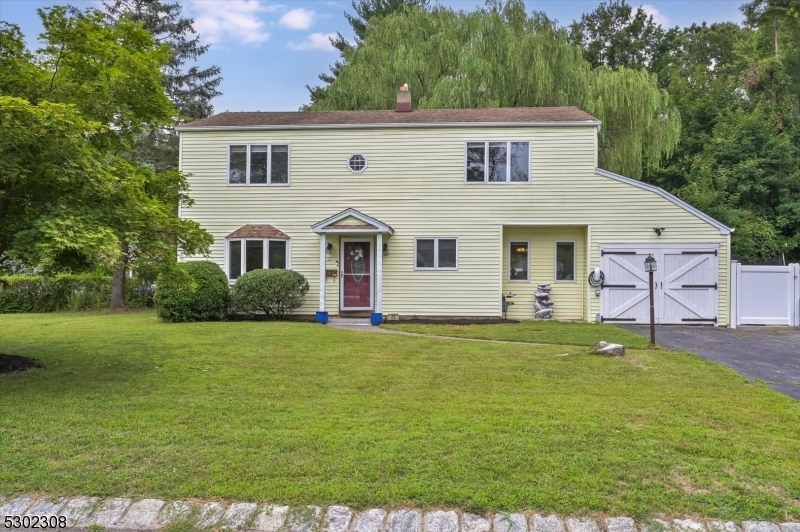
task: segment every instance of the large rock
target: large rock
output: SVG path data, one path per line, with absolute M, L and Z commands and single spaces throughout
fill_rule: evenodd
M 602 355 L 611 356 L 624 356 L 625 352 L 624 346 L 620 344 L 608 343 L 604 341 L 600 341 L 599 343 L 594 346 L 593 351 L 598 354 Z

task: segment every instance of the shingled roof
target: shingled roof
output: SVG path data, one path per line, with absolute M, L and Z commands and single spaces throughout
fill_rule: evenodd
M 241 227 L 227 236 L 227 238 L 264 238 L 285 239 L 289 239 L 290 237 L 281 231 L 270 225 L 261 225 L 249 224 Z
M 599 124 L 598 119 L 576 107 L 517 107 L 513 108 L 450 109 L 426 109 L 407 112 L 397 112 L 393 110 L 355 111 L 309 111 L 287 112 L 226 112 L 185 124 L 177 129 L 214 128 L 224 128 L 336 127 L 364 127 L 386 125 L 438 125 L 498 123 L 503 124 L 555 123 L 574 124 Z

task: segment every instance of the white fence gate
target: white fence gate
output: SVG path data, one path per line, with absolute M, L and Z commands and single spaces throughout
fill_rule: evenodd
M 734 262 L 731 265 L 731 327 L 734 328 L 738 325 L 800 325 L 800 264 L 792 264 L 784 266 L 749 266 Z

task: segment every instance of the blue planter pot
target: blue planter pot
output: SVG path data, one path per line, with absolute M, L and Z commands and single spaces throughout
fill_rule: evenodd
M 328 322 L 329 314 L 327 311 L 317 311 L 316 314 L 315 320 L 316 322 L 321 324 L 325 324 Z
M 370 317 L 371 325 L 376 326 L 382 325 L 383 319 L 382 313 L 372 313 Z

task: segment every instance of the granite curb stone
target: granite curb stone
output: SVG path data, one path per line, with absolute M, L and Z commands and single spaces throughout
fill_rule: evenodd
M 291 508 L 287 516 L 285 526 L 291 532 L 313 532 L 319 522 L 322 510 L 319 506 L 300 506 Z
M 252 524 L 251 519 L 254 515 L 258 507 L 258 505 L 254 503 L 232 503 L 222 517 L 221 528 L 226 529 L 243 529 L 248 525 Z
M 388 532 L 419 532 L 420 526 L 422 522 L 421 512 L 414 510 L 407 510 L 404 509 L 392 511 L 389 515 L 388 520 Z
M 166 505 L 165 501 L 154 499 L 143 499 L 132 504 L 128 509 L 124 516 L 120 519 L 118 523 L 120 527 L 127 528 L 144 529 L 146 530 L 159 528 L 156 524 L 156 519 L 160 511 Z
M 638 532 L 635 522 L 632 518 L 624 517 L 605 518 L 605 525 L 608 532 Z
M 98 497 L 78 497 L 68 502 L 61 511 L 59 515 L 66 517 L 68 527 L 76 527 L 89 516 L 100 501 Z
M 425 522 L 426 528 L 426 532 L 458 532 L 458 514 L 454 511 L 435 511 L 427 513 Z
M 491 522 L 488 518 L 478 515 L 469 513 L 465 513 L 462 515 L 461 526 L 461 532 L 489 532 L 491 528 Z
M 197 526 L 199 528 L 204 528 L 211 527 L 217 524 L 220 520 L 225 511 L 225 506 L 217 502 L 210 502 L 201 506 Z
M 125 512 L 132 503 L 131 499 L 123 498 L 107 499 L 101 502 L 90 515 L 79 524 L 80 527 L 87 527 L 93 525 L 98 525 L 106 528 L 110 528 L 117 524 Z
M 156 528 L 161 528 L 175 521 L 188 518 L 195 507 L 193 504 L 187 501 L 172 501 L 163 506 L 153 523 Z
M 511 514 L 496 514 L 493 521 L 494 527 L 494 532 L 527 532 L 527 520 L 523 514 L 517 513 L 513 513 Z
M 352 519 L 352 512 L 348 507 L 342 506 L 330 506 L 328 510 L 326 517 L 324 529 L 325 532 L 346 532 Z
M 7 516 L 23 516 L 25 512 L 35 501 L 34 497 L 26 496 L 20 496 L 9 500 L 0 507 L 0 518 L 3 518 Z
M 531 518 L 531 524 L 530 524 L 532 532 L 565 532 L 564 524 L 558 516 L 554 515 L 545 516 L 538 514 L 534 514 Z
M 569 532 L 601 532 L 599 526 L 593 519 L 583 518 L 568 518 L 566 521 L 567 528 Z
M 382 532 L 383 528 L 383 524 L 387 515 L 387 511 L 380 509 L 371 509 L 366 511 L 359 513 L 355 519 L 353 526 L 353 532 Z
M 706 525 L 710 532 L 739 532 L 739 528 L 734 522 L 730 521 L 708 521 Z M 800 532 L 800 530 L 796 531 Z
M 262 532 L 278 532 L 284 526 L 289 510 L 289 506 L 264 505 L 256 516 L 254 526 L 255 530 Z
M 24 515 L 31 516 L 56 516 L 66 504 L 68 500 L 66 497 L 45 497 L 35 502 L 27 511 Z
M 780 532 L 780 528 L 775 524 L 771 522 L 761 521 L 742 521 L 742 527 L 745 532 Z
M 796 522 L 798 523 L 783 523 L 781 526 L 782 532 L 800 532 L 800 522 Z

